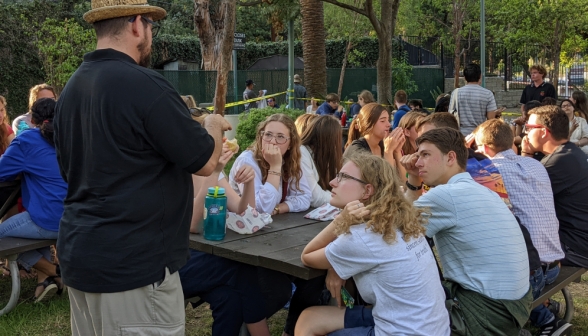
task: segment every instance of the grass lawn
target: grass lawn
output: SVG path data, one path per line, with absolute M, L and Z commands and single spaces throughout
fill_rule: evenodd
M 45 304 L 35 304 L 31 302 L 37 280 L 22 280 L 21 298 L 18 306 L 10 313 L 0 317 L 0 336 L 52 336 L 71 335 L 69 315 L 69 301 L 66 295 L 56 298 Z M 570 288 L 575 301 L 576 312 L 573 320 L 574 328 L 574 335 L 583 336 L 588 334 L 588 275 L 584 274 L 581 283 L 571 283 Z M 211 312 L 205 304 L 196 309 L 188 308 L 186 312 L 186 335 L 193 336 L 204 336 L 211 335 L 211 329 L 212 321 Z M 287 312 L 282 310 L 269 320 L 272 336 L 280 336 Z M 8 300 L 10 292 L 11 280 L 7 278 L 0 278 L 0 307 L 4 307 Z M 561 293 L 554 298 L 562 301 Z M 534 333 L 537 329 L 531 329 Z

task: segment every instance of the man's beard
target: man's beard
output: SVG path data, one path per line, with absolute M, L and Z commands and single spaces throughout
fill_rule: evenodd
M 139 65 L 148 68 L 150 64 L 151 56 L 151 47 L 148 43 L 147 37 L 146 35 L 144 39 L 137 47 L 137 48 L 140 54 L 140 58 L 138 64 Z

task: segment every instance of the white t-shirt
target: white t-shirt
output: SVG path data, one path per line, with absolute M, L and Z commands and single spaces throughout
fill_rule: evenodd
M 306 114 L 316 114 L 316 109 L 315 111 L 311 110 L 314 108 L 312 107 L 314 106 L 310 105 L 308 106 L 307 106 L 306 110 Z
M 417 239 L 411 239 L 408 243 L 404 241 L 402 232 L 397 231 L 397 241 L 391 245 L 384 241 L 381 235 L 366 229 L 366 224 L 351 226 L 349 234 L 341 235 L 326 247 L 326 256 L 333 268 L 342 279 L 353 277 L 363 299 L 374 305 L 372 312 L 374 318 L 376 336 L 393 335 L 427 335 L 445 336 L 450 335 L 450 322 L 448 313 L 445 307 L 445 296 L 432 252 L 424 236 Z

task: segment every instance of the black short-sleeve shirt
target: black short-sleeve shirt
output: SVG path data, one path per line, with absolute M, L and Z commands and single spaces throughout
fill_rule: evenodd
M 555 87 L 551 83 L 544 82 L 537 87 L 532 83 L 526 86 L 521 96 L 520 103 L 525 104 L 530 101 L 535 100 L 542 102 L 545 97 L 551 97 L 557 100 L 557 95 Z
M 554 199 L 556 214 L 560 225 L 559 230 L 560 240 L 577 253 L 582 255 L 588 258 L 588 163 L 586 154 L 574 144 L 570 142 L 566 142 L 558 147 L 553 153 L 544 157 L 541 162 L 545 166 L 551 181 L 552 190 L 554 194 Z
M 63 91 L 58 102 L 54 121 L 56 150 L 61 173 L 68 186 L 60 227 L 57 247 L 64 281 L 67 285 L 84 292 L 103 293 L 126 291 L 148 285 L 162 279 L 166 266 L 173 273 L 183 266 L 189 258 L 189 229 L 192 213 L 194 193 L 191 176 L 205 165 L 214 151 L 214 140 L 199 123 L 191 119 L 188 108 L 170 83 L 156 72 L 140 66 L 128 55 L 111 49 L 104 49 L 85 54 L 83 63 L 70 79 Z

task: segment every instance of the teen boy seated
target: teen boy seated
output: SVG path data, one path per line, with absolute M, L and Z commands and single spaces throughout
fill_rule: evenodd
M 533 152 L 540 152 L 546 155 L 541 161 L 546 169 L 549 176 L 554 197 L 555 209 L 559 224 L 559 236 L 565 256 L 561 263 L 566 266 L 588 267 L 588 163 L 585 155 L 580 148 L 568 140 L 569 132 L 569 121 L 565 113 L 558 106 L 542 106 L 528 112 L 529 116 L 528 122 L 525 126 L 527 133 L 521 144 L 522 156 L 533 156 Z
M 560 269 L 559 260 L 564 258 L 564 254 L 561 248 L 558 231 L 559 225 L 555 210 L 550 180 L 547 171 L 540 162 L 532 158 L 519 156 L 511 149 L 514 139 L 513 133 L 509 125 L 499 119 L 493 119 L 485 122 L 478 127 L 475 134 L 478 151 L 490 158 L 501 174 L 512 205 L 514 214 L 529 231 L 534 245 L 539 254 L 541 267 L 531 270 L 530 280 L 535 300 L 539 297 L 544 286 L 552 283 L 557 279 Z M 540 305 L 531 311 L 531 320 L 534 325 L 542 328 L 542 335 L 559 335 L 565 330 L 571 330 L 571 324 L 562 321 L 557 317 L 544 305 Z
M 528 280 L 529 268 L 526 246 L 521 230 L 514 216 L 496 193 L 474 181 L 466 169 L 468 154 L 463 135 L 459 131 L 449 128 L 441 128 L 428 131 L 416 139 L 418 150 L 416 154 L 404 156 L 401 161 L 408 174 L 406 197 L 416 206 L 427 210 L 430 214 L 426 235 L 434 238 L 443 269 L 444 285 L 459 306 L 469 335 L 485 335 L 489 334 L 516 335 L 528 319 L 533 299 Z M 423 184 L 434 186 L 424 195 L 421 191 Z

